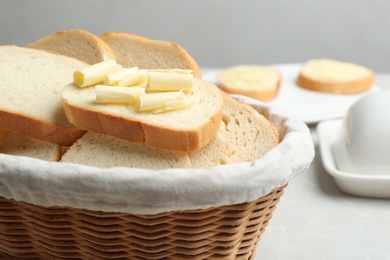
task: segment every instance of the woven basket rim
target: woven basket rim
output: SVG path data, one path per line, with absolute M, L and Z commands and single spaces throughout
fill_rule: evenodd
M 45 206 L 65 206 L 112 212 L 118 212 L 138 214 L 155 214 L 163 212 L 182 210 L 201 209 L 225 205 L 233 205 L 253 201 L 288 183 L 290 179 L 307 169 L 314 157 L 314 147 L 308 127 L 301 121 L 291 116 L 251 98 L 235 95 L 235 99 L 249 104 L 275 124 L 281 138 L 281 143 L 257 161 L 218 166 L 207 169 L 192 169 L 186 170 L 180 169 L 152 170 L 129 168 L 117 168 L 103 169 L 87 166 L 74 164 L 42 161 L 36 159 L 0 154 L 0 196 L 9 199 Z

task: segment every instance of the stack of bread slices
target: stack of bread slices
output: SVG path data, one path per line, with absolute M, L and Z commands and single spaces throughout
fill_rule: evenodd
M 278 132 L 270 121 L 247 104 L 237 101 L 209 82 L 202 80 L 199 67 L 195 61 L 182 47 L 175 43 L 148 39 L 142 36 L 118 32 L 108 32 L 97 36 L 82 30 L 67 30 L 52 34 L 24 47 L 19 47 L 14 45 L 0 46 L 0 90 L 0 153 L 32 157 L 45 160 L 88 165 L 98 167 L 132 167 L 150 169 L 181 168 L 206 168 L 225 164 L 251 161 L 261 157 L 279 143 Z M 95 85 L 80 87 L 74 78 L 75 72 L 112 59 L 125 68 L 136 67 L 145 71 L 158 70 L 184 70 L 193 74 L 193 90 L 184 94 L 191 104 L 189 107 L 155 113 L 138 111 L 137 107 L 116 103 L 102 104 L 96 101 Z

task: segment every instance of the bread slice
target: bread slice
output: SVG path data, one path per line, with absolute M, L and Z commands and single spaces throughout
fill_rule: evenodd
M 194 92 L 186 95 L 193 105 L 189 108 L 156 114 L 147 112 L 139 112 L 135 106 L 116 105 L 112 104 L 107 105 L 95 103 L 96 95 L 93 87 L 83 88 L 82 89 L 71 83 L 62 90 L 63 104 L 67 117 L 74 125 L 81 129 L 89 131 L 113 136 L 130 141 L 144 143 L 147 145 L 163 149 L 180 151 L 185 152 L 195 151 L 206 145 L 214 138 L 218 131 L 222 117 L 223 103 L 221 92 L 214 84 L 194 78 Z
M 46 142 L 26 136 L 16 133 L 9 133 L 6 137 L 4 141 L 0 146 L 0 153 L 8 154 L 12 155 L 23 156 L 49 161 L 59 161 L 61 156 L 60 151 L 60 146 L 58 145 Z
M 260 158 L 279 143 L 279 138 L 277 130 L 271 122 L 249 105 L 238 101 L 225 93 L 224 96 L 225 107 L 222 120 L 223 125 L 226 129 L 227 137 L 230 141 L 231 153 L 230 158 L 232 163 L 247 162 Z
M 311 90 L 321 92 L 335 94 L 349 94 L 358 93 L 369 89 L 374 83 L 374 75 L 373 71 L 365 67 L 350 63 L 327 59 L 319 59 L 315 60 L 310 60 L 304 64 L 297 79 L 297 83 L 300 87 Z
M 217 134 L 205 147 L 196 151 L 188 153 L 181 153 L 148 147 L 143 144 L 132 142 L 100 134 L 89 132 L 80 139 L 63 154 L 62 162 L 67 162 L 83 164 L 91 166 L 106 168 L 113 167 L 130 167 L 154 169 L 175 168 L 204 168 L 231 163 L 230 156 L 230 142 L 227 138 L 226 128 L 221 125 Z
M 206 168 L 226 164 L 242 162 L 246 162 L 258 159 L 278 144 L 279 141 L 278 134 L 273 124 L 251 107 L 232 98 L 224 93 L 224 98 L 225 104 L 223 122 L 215 138 L 204 147 L 194 152 L 186 153 L 180 153 L 149 147 L 140 143 L 130 142 L 113 137 L 90 132 L 86 134 L 81 138 L 66 152 L 60 161 L 105 168 L 114 167 L 129 167 L 153 169 L 178 168 Z
M 89 64 L 94 64 L 105 60 L 116 59 L 116 56 L 106 42 L 105 42 L 97 36 L 85 30 L 73 29 L 71 30 L 65 30 L 56 32 L 27 45 L 28 48 L 38 49 L 60 54 L 81 60 Z
M 75 163 L 103 168 L 118 167 L 132 167 L 156 170 L 170 168 L 191 168 L 191 163 L 187 154 L 178 152 L 170 151 L 149 147 L 141 143 L 136 143 L 123 140 L 113 137 L 96 133 L 88 132 L 74 144 L 69 149 L 62 157 L 61 162 L 66 162 Z
M 218 73 L 217 78 L 218 84 L 221 89 L 230 94 L 237 94 L 247 96 L 262 101 L 269 101 L 275 98 L 279 90 L 282 78 L 282 73 L 278 70 L 270 67 L 257 65 L 240 65 L 238 66 L 230 67 L 222 70 Z
M 197 151 L 188 153 L 192 164 L 192 168 L 207 168 L 215 166 L 233 163 L 246 162 L 252 161 L 260 158 L 279 143 L 279 138 L 278 133 L 274 125 L 266 118 L 249 105 L 236 100 L 223 92 L 224 102 L 224 109 L 222 121 L 218 134 L 208 145 Z
M 174 42 L 163 41 L 159 40 L 152 40 L 142 36 L 121 32 L 107 32 L 98 36 L 102 39 L 109 45 L 116 55 L 118 64 L 120 64 L 125 67 L 138 67 L 142 69 L 172 69 L 176 68 L 183 69 L 189 69 L 193 71 L 195 77 L 201 78 L 201 73 L 197 63 L 190 55 L 187 51 L 178 44 Z
M 63 87 L 73 81 L 73 74 L 75 70 L 87 66 L 84 62 L 64 56 L 49 53 L 44 51 L 8 45 L 6 46 L 0 46 L 0 87 L 1 91 L 0 100 L 0 129 L 23 134 L 38 139 L 62 145 L 69 146 L 81 136 L 85 131 L 75 128 L 67 119 L 62 106 L 61 91 Z
M 75 163 L 103 168 L 120 167 L 129 167 L 149 169 L 184 168 L 208 168 L 214 166 L 230 163 L 228 141 L 225 136 L 219 132 L 217 136 L 206 146 L 199 150 L 188 154 L 184 153 L 171 151 L 150 147 L 140 143 L 131 142 L 113 137 L 96 133 L 88 132 L 70 147 L 62 156 L 61 162 Z

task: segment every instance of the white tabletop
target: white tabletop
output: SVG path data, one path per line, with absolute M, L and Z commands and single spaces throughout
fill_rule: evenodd
M 265 232 L 260 241 L 257 249 L 256 260 L 295 260 L 314 259 L 318 260 L 327 259 L 335 260 L 339 259 L 348 260 L 371 259 L 375 260 L 390 259 L 390 200 L 358 197 L 348 195 L 339 190 L 333 179 L 323 168 L 318 145 L 318 138 L 315 125 L 310 126 L 316 149 L 316 157 L 307 171 L 290 182 L 275 211 Z M 384 88 L 390 88 L 390 75 L 376 74 L 377 85 Z

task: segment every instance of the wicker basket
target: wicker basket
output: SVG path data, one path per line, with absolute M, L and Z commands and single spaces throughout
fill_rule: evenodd
M 136 215 L 132 214 L 99 212 L 65 207 L 43 207 L 7 199 L 0 198 L 0 251 L 12 256 L 22 258 L 57 259 L 61 258 L 68 259 L 253 259 L 257 244 L 269 221 L 277 203 L 283 193 L 284 186 L 253 202 L 236 205 L 218 207 L 202 210 L 180 211 L 150 215 Z
M 285 187 L 292 178 L 306 170 L 314 158 L 314 147 L 308 127 L 302 122 L 251 99 L 237 96 L 238 100 L 249 104 L 272 121 L 278 130 L 281 141 L 276 147 L 259 159 L 254 161 L 213 167 L 206 169 L 169 169 L 157 171 L 133 168 L 115 168 L 103 169 L 81 165 L 49 162 L 0 154 L 0 252 L 19 258 L 58 259 L 248 259 L 254 259 L 257 244 L 267 225 Z

